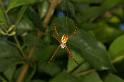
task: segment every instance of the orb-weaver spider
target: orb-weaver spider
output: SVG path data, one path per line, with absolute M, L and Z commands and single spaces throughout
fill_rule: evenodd
M 76 29 L 73 34 L 69 36 L 70 35 L 64 34 L 62 35 L 61 39 L 57 38 L 60 37 L 58 32 L 55 25 L 55 28 L 54 27 L 55 31 L 55 34 L 59 37 L 55 37 L 55 38 L 60 44 L 55 51 L 52 56 L 49 60 L 48 62 L 51 62 L 56 55 L 58 50 L 61 48 L 61 49 L 65 49 L 68 54 L 67 54 L 70 59 L 71 57 L 73 61 L 78 64 L 78 63 L 74 57 L 73 56 L 70 50 L 66 44 L 68 41 L 71 36 L 72 38 L 72 35 L 76 33 Z

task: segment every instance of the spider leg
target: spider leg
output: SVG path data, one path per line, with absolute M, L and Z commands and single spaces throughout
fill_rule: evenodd
M 55 25 L 54 26 L 54 31 L 57 36 L 59 36 L 59 34 Z
M 60 47 L 60 45 L 59 45 L 56 50 L 55 50 L 53 54 L 50 58 L 48 62 L 49 64 L 57 54 L 58 51 Z
M 75 35 L 78 30 L 78 27 L 76 27 L 76 29 L 74 31 L 69 37 L 70 38 L 74 35 Z
M 66 46 L 65 49 L 67 51 L 69 59 L 70 58 L 72 58 L 73 61 L 77 64 L 79 64 L 75 58 L 73 56 L 69 48 Z
M 55 37 L 56 35 L 57 39 L 59 36 L 60 38 L 60 36 L 57 30 L 57 28 L 54 24 L 53 28 L 54 27 L 53 31 L 55 32 L 53 33 Z
M 54 31 L 55 35 L 54 33 L 53 36 L 60 44 L 61 42 L 59 38 L 60 36 L 57 30 L 55 24 L 54 26 Z

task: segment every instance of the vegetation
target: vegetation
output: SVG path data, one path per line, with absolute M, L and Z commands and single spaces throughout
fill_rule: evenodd
M 124 82 L 123 77 L 124 79 L 124 37 L 123 33 L 124 29 L 124 10 L 123 3 L 124 5 L 124 0 L 0 0 L 0 82 Z

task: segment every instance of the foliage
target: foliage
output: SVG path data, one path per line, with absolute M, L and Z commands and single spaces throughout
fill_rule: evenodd
M 124 36 L 123 32 L 124 26 L 124 10 L 123 6 L 124 2 L 123 0 L 0 0 L 0 82 L 59 82 L 118 82 L 123 82 L 124 74 L 124 46 L 123 48 L 124 40 Z M 66 44 L 62 44 L 61 37 L 64 37 L 64 40 L 68 39 Z M 53 59 L 49 63 L 49 60 L 53 55 L 57 55 Z M 65 33 L 66 37 L 63 36 Z M 62 45 L 64 48 L 63 50 Z

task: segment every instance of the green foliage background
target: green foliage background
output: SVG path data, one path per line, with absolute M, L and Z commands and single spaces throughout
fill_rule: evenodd
M 54 7 L 55 4 L 50 4 L 52 1 L 56 3 L 59 0 L 0 0 L 0 82 L 124 82 L 124 52 L 124 37 L 123 33 L 124 25 L 124 10 L 123 3 L 124 5 L 124 0 L 62 0 L 59 5 Z M 56 54 L 56 57 L 49 64 L 48 61 L 50 57 L 51 57 L 58 46 L 60 45 L 56 38 L 60 39 L 64 33 L 70 36 L 67 45 L 76 60 L 78 63 L 77 65 L 70 56 L 69 58 L 66 50 L 60 48 Z M 48 22 L 46 27 L 44 21 L 47 15 L 50 8 L 54 10 L 52 16 Z M 59 34 L 60 35 L 56 35 L 55 27 Z

